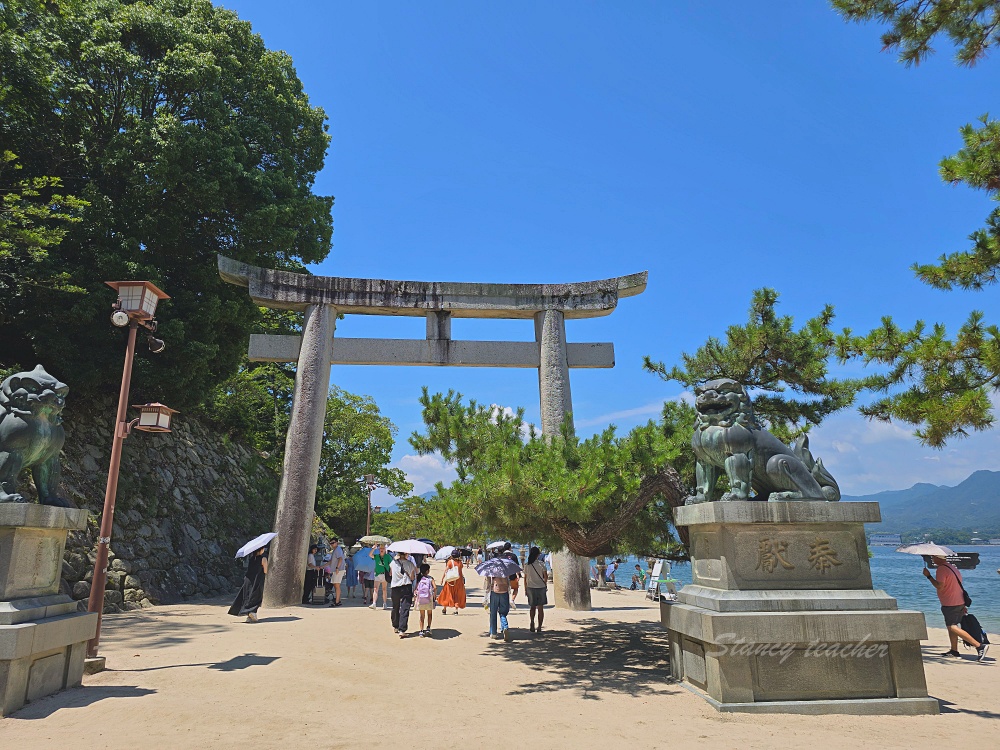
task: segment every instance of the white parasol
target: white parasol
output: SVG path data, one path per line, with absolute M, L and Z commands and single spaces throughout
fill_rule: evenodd
M 489 550 L 503 548 L 509 542 L 503 541 L 499 541 L 488 544 L 486 548 Z
M 909 554 L 947 557 L 957 554 L 948 547 L 932 543 L 918 543 L 899 547 L 894 551 Z
M 403 552 L 409 554 L 420 554 L 433 556 L 435 552 L 434 548 L 430 545 L 415 539 L 409 539 L 392 543 L 386 548 L 391 552 Z
M 434 556 L 434 560 L 446 560 L 450 558 L 452 553 L 456 548 L 453 545 L 449 545 L 440 548 Z
M 267 545 L 273 539 L 278 535 L 272 532 L 268 532 L 260 535 L 254 539 L 248 542 L 239 549 L 235 556 L 237 559 L 245 557 Z

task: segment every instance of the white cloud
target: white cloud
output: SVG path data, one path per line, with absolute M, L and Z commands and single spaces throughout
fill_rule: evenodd
M 433 490 L 437 482 L 443 482 L 447 484 L 454 480 L 457 476 L 453 465 L 446 461 L 438 454 L 419 455 L 408 454 L 401 457 L 394 465 L 405 472 L 409 481 L 414 485 L 413 494 L 419 495 Z
M 837 480 L 842 492 L 847 495 L 862 495 L 886 490 L 907 488 L 920 481 L 940 485 L 955 485 L 978 469 L 1000 470 L 1000 430 L 991 430 L 954 441 L 941 451 L 933 451 L 922 445 L 909 428 L 899 425 L 868 421 L 854 411 L 847 411 L 832 416 L 810 433 L 810 447 L 815 457 L 824 459 L 824 463 Z
M 690 391 L 685 391 L 675 397 L 658 399 L 637 407 L 612 412 L 589 418 L 575 420 L 575 427 L 580 428 L 599 426 L 605 426 L 611 423 L 616 423 L 620 421 L 633 422 L 641 421 L 642 418 L 659 416 L 666 401 L 674 401 L 694 405 L 694 394 Z

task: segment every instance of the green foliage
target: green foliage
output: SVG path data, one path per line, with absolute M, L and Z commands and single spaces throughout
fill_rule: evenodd
M 69 283 L 69 275 L 58 267 L 48 251 L 59 244 L 72 224 L 81 222 L 80 212 L 88 205 L 86 201 L 60 193 L 61 180 L 53 176 L 22 177 L 23 167 L 11 151 L 0 151 L 0 327 L 18 324 L 14 317 L 22 308 L 23 299 L 31 287 L 66 293 L 78 293 L 84 290 Z
M 344 537 L 357 538 L 364 535 L 367 518 L 368 496 L 363 480 L 366 474 L 373 474 L 377 483 L 386 488 L 393 497 L 403 497 L 414 489 L 402 470 L 389 467 L 397 427 L 381 413 L 372 397 L 356 395 L 333 386 L 328 398 L 317 490 L 317 508 L 321 517 Z
M 911 330 L 902 329 L 886 316 L 879 328 L 859 337 L 846 330 L 839 338 L 837 348 L 841 360 L 859 356 L 865 363 L 883 366 L 886 370 L 865 380 L 865 385 L 885 396 L 860 410 L 867 417 L 884 421 L 898 420 L 917 427 L 916 436 L 927 445 L 941 448 L 948 440 L 991 427 L 995 419 L 988 395 L 1000 386 L 1000 330 L 994 325 L 985 325 L 983 313 L 974 310 L 954 338 L 948 337 L 945 326 L 918 321 Z M 993 0 L 833 0 L 834 7 L 847 19 L 861 22 L 874 20 L 890 25 L 882 39 L 886 49 L 900 49 L 900 59 L 908 65 L 920 63 L 932 50 L 931 41 L 942 33 L 957 47 L 957 62 L 972 66 L 1000 41 L 1000 2 Z M 971 249 L 940 256 L 938 264 L 913 264 L 918 278 L 936 288 L 979 290 L 996 282 L 1000 258 L 1000 207 L 989 214 L 984 227 L 970 234 Z M 1000 123 L 984 115 L 978 127 L 967 123 L 961 130 L 964 147 L 940 163 L 941 178 L 953 185 L 963 184 L 986 192 L 994 202 L 1000 200 Z
M 992 427 L 994 419 L 988 392 L 1000 386 L 1000 328 L 984 325 L 982 313 L 974 312 L 953 339 L 948 338 L 945 327 L 938 323 L 929 328 L 919 320 L 911 330 L 902 330 L 887 316 L 881 326 L 862 336 L 853 336 L 848 329 L 838 338 L 838 349 L 842 362 L 852 357 L 861 358 L 865 363 L 886 366 L 886 370 L 863 380 L 865 388 L 886 395 L 859 409 L 864 416 L 888 423 L 894 419 L 919 427 L 915 433 L 922 443 L 935 448 L 942 448 L 948 440 Z M 901 382 L 908 385 L 899 391 Z
M 48 263 L 60 272 L 62 287 L 33 283 L 53 277 L 30 270 L 0 322 L 0 365 L 39 362 L 69 382 L 77 395 L 119 382 L 123 336 L 105 323 L 113 295 L 101 282 L 116 279 L 149 279 L 173 296 L 160 310 L 160 334 L 169 346 L 153 363 L 140 346 L 133 380 L 136 398 L 155 398 L 183 409 L 201 402 L 213 386 L 235 373 L 245 353 L 246 337 L 260 315 L 244 291 L 220 281 L 216 268 L 217 251 L 258 265 L 296 270 L 324 258 L 330 249 L 332 198 L 312 194 L 315 175 L 322 167 L 328 138 L 324 111 L 311 106 L 287 54 L 270 50 L 236 14 L 203 0 L 5 0 L 0 6 L 0 142 L 18 157 L 26 180 L 53 179 L 43 189 L 79 197 L 79 222 L 68 225 L 60 243 L 48 246 Z M 67 295 L 71 286 L 87 293 Z
M 899 50 L 899 59 L 908 66 L 918 64 L 934 51 L 930 42 L 940 34 L 945 34 L 957 48 L 956 59 L 962 65 L 973 65 L 1000 41 L 1000 3 L 995 0 L 831 0 L 832 6 L 848 20 L 859 22 L 876 21 L 890 26 L 881 36 L 884 50 Z
M 830 327 L 834 314 L 833 308 L 828 305 L 796 331 L 792 316 L 779 316 L 775 311 L 779 296 L 774 290 L 765 288 L 753 291 L 747 324 L 727 327 L 725 343 L 713 336 L 693 354 L 682 353 L 683 367 L 667 368 L 663 362 L 655 362 L 648 356 L 644 358 L 644 368 L 666 380 L 676 380 L 688 387 L 717 378 L 728 377 L 747 387 L 753 399 L 755 414 L 778 435 L 785 438 L 804 432 L 830 414 L 848 406 L 853 402 L 860 386 L 856 381 L 828 377 L 828 362 L 835 351 L 836 337 Z
M 1000 208 L 995 208 L 986 219 L 986 227 L 975 231 L 969 237 L 972 243 L 972 249 L 940 256 L 938 264 L 914 264 L 913 268 L 921 280 L 938 289 L 951 289 L 957 286 L 964 289 L 978 290 L 997 282 L 997 269 L 1000 264 Z M 965 145 L 956 155 L 943 159 L 939 167 L 942 179 L 953 184 L 964 184 L 976 189 L 986 191 L 994 202 L 1000 201 L 1000 122 L 989 120 L 988 114 L 979 119 L 983 126 L 979 128 L 967 124 L 960 130 Z
M 549 440 L 541 438 L 523 422 L 523 409 L 511 415 L 495 406 L 482 406 L 455 393 L 429 395 L 425 388 L 421 398 L 426 433 L 412 435 L 410 442 L 420 455 L 435 452 L 455 464 L 459 479 L 447 488 L 439 483 L 432 511 L 448 518 L 452 528 L 445 534 L 440 520 L 427 526 L 453 542 L 488 534 L 522 542 L 534 541 L 550 548 L 568 547 L 574 553 L 586 556 L 615 553 L 680 554 L 669 528 L 671 509 L 682 502 L 687 493 L 671 463 L 690 449 L 693 409 L 676 403 L 664 411 L 674 421 L 665 427 L 652 422 L 631 431 L 626 437 L 618 437 L 613 426 L 585 441 L 574 436 L 567 420 L 560 435 Z

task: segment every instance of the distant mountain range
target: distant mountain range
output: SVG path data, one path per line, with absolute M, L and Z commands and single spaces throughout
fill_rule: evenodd
M 866 526 L 867 531 L 904 533 L 917 530 L 940 529 L 964 529 L 984 533 L 1000 529 L 1000 472 L 981 470 L 975 472 L 957 486 L 952 487 L 918 483 L 905 490 L 886 491 L 866 496 L 843 496 L 843 501 L 876 501 L 880 503 L 883 522 Z

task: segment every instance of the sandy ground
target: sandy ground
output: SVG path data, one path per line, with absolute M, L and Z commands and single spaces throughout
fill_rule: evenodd
M 85 678 L 83 687 L 40 700 L 0 723 L 0 748 L 175 748 L 415 746 L 524 746 L 582 749 L 696 747 L 731 748 L 888 748 L 997 747 L 1000 740 L 1000 672 L 996 661 L 944 660 L 936 655 L 948 648 L 945 630 L 934 629 L 923 650 L 930 693 L 944 702 L 941 716 L 895 717 L 722 715 L 668 678 L 666 633 L 659 627 L 657 606 L 636 592 L 595 592 L 593 613 L 546 609 L 546 633 L 530 634 L 525 605 L 511 614 L 513 643 L 490 642 L 476 576 L 470 576 L 470 607 L 457 616 L 435 614 L 434 639 L 395 637 L 386 612 L 363 608 L 358 598 L 337 609 L 301 607 L 261 612 L 261 622 L 251 626 L 226 614 L 228 601 L 169 606 L 106 618 L 102 644 L 109 671 Z

